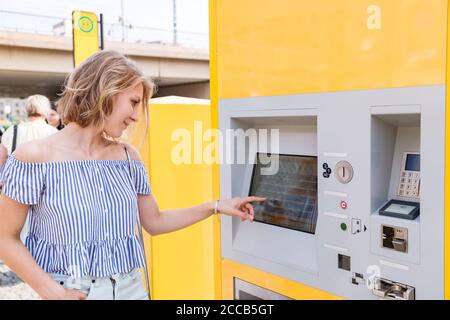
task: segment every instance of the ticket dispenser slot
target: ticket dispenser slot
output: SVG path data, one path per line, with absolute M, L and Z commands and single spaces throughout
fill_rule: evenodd
M 375 295 L 381 298 L 388 300 L 415 300 L 415 288 L 410 286 L 385 279 L 379 278 L 375 278 L 374 283 L 374 287 L 372 291 Z
M 246 281 L 242 280 L 238 278 L 234 278 L 234 300 L 293 300 L 288 297 L 262 287 L 258 286 Z
M 381 239 L 382 247 L 385 248 L 392 249 L 396 251 L 407 253 L 408 245 L 408 229 L 394 226 L 382 225 L 381 228 L 382 232 L 381 233 Z

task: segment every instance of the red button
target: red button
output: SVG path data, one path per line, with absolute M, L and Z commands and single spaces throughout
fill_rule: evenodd
M 341 201 L 340 203 L 340 207 L 343 209 L 346 209 L 348 206 L 346 202 L 345 201 Z

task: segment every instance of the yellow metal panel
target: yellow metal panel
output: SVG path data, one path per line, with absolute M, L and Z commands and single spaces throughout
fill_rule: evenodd
M 217 36 L 216 11 L 215 1 L 211 0 L 209 2 L 209 16 L 210 22 L 209 26 L 210 30 L 209 34 L 210 38 L 210 79 L 211 119 L 211 128 L 218 129 L 218 106 L 217 77 L 217 43 L 215 40 Z M 214 246 L 216 276 L 215 280 L 216 290 L 215 299 L 222 299 L 221 272 L 221 238 L 220 234 L 221 230 L 219 217 L 215 217 L 216 220 L 214 224 L 214 238 L 215 248 Z M 220 167 L 218 163 L 212 165 L 212 191 L 214 199 L 220 199 Z
M 229 300 L 234 299 L 233 284 L 233 278 L 235 277 L 253 284 L 292 298 L 298 300 L 341 300 L 342 298 L 320 290 L 289 280 L 280 277 L 251 267 L 234 262 L 230 260 L 224 259 L 222 263 L 223 287 L 223 298 Z
M 289 0 L 280 2 L 276 0 L 215 0 L 217 38 L 217 53 L 220 58 L 217 62 L 218 74 L 217 82 L 219 99 L 258 96 L 268 96 L 320 92 L 445 84 L 447 0 L 345 0 L 334 1 L 326 0 Z
M 445 148 L 445 178 L 444 193 L 445 197 L 444 212 L 444 297 L 446 300 L 450 300 L 450 229 L 450 125 L 450 114 L 448 105 L 450 100 L 450 92 L 448 86 L 450 79 L 450 69 L 448 63 L 450 60 L 450 51 L 447 51 L 447 65 L 446 74 L 447 78 L 446 95 L 446 125 Z M 450 20 L 448 24 L 447 41 L 447 47 L 450 42 Z M 450 18 L 450 6 L 447 10 Z
M 178 165 L 174 164 L 171 158 L 172 149 L 176 143 L 171 140 L 172 134 L 176 129 L 187 129 L 191 134 L 193 143 L 195 138 L 193 133 L 194 121 L 202 121 L 203 130 L 210 128 L 210 105 L 185 105 L 151 104 L 150 111 L 150 174 L 153 192 L 157 200 L 161 210 L 191 206 L 207 201 L 211 201 L 213 197 L 211 185 L 212 181 L 212 170 L 210 165 L 198 164 L 188 164 Z M 214 299 L 216 290 L 215 257 L 214 249 L 216 245 L 214 232 L 217 222 L 212 217 L 193 226 L 173 233 L 152 237 L 151 241 L 152 279 L 153 299 Z
M 97 15 L 94 13 L 82 11 L 72 11 L 73 35 L 73 47 L 74 65 L 76 66 L 86 59 L 88 57 L 99 50 L 98 29 L 98 22 Z

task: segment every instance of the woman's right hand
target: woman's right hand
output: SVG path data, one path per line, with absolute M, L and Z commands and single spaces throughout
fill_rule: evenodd
M 87 297 L 88 296 L 84 293 L 78 290 L 72 289 L 64 289 L 65 291 L 65 293 L 62 298 L 59 299 L 62 300 L 85 300 Z
M 60 286 L 60 288 L 56 294 L 45 297 L 43 297 L 43 300 L 85 300 L 87 297 L 87 295 L 81 291 Z

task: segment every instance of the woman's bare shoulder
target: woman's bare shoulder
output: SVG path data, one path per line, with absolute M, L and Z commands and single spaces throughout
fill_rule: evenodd
M 117 142 L 116 147 L 122 150 L 120 151 L 123 152 L 125 147 L 128 151 L 130 155 L 131 159 L 136 160 L 142 161 L 138 151 L 134 146 L 128 143 L 122 142 Z
M 14 158 L 23 162 L 35 163 L 46 162 L 50 160 L 51 154 L 51 147 L 46 138 L 42 138 L 44 139 L 39 139 L 24 143 L 18 146 L 14 152 Z

